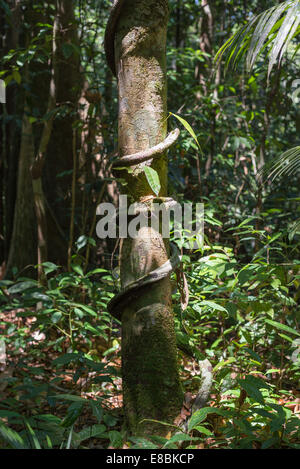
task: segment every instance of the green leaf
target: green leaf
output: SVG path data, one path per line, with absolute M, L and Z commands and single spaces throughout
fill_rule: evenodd
M 101 331 L 96 329 L 95 327 L 88 323 L 87 322 L 84 326 L 84 329 L 87 330 L 91 331 L 93 333 L 97 336 L 100 336 L 101 335 Z
M 28 445 L 24 442 L 23 438 L 15 431 L 4 425 L 4 424 L 0 423 L 0 434 L 5 441 L 11 446 L 15 449 L 28 449 Z
M 248 396 L 254 399 L 258 402 L 263 405 L 265 404 L 263 395 L 262 394 L 260 390 L 260 388 L 268 388 L 268 387 L 262 380 L 255 377 L 251 375 L 247 375 L 244 380 L 238 380 L 239 383 L 242 388 L 247 392 Z
M 58 312 L 53 313 L 51 317 L 51 319 L 52 323 L 56 324 L 57 323 L 61 320 L 62 316 L 62 313 L 60 311 L 56 311 Z
M 22 79 L 20 73 L 16 70 L 15 69 L 12 73 L 13 79 L 19 84 L 20 84 Z
M 231 357 L 226 360 L 224 360 L 220 362 L 214 367 L 213 372 L 214 372 L 236 361 L 236 359 L 235 357 Z
M 148 440 L 144 438 L 138 437 L 133 437 L 129 439 L 134 443 L 134 447 L 133 445 L 132 449 L 157 449 L 158 447 L 157 445 Z
M 72 264 L 71 266 L 73 270 L 74 271 L 80 275 L 80 276 L 84 276 L 84 273 L 81 267 L 82 266 L 80 266 L 77 264 Z
M 291 328 L 290 327 L 280 323 L 279 322 L 268 319 L 266 319 L 265 322 L 274 327 L 277 329 L 284 330 L 282 331 L 288 332 L 295 335 L 300 336 L 300 333 L 297 331 Z
M 43 268 L 46 275 L 49 273 L 50 273 L 58 269 L 60 267 L 55 264 L 51 262 L 46 262 L 42 263 Z
M 91 401 L 89 402 L 91 409 L 92 407 L 93 414 L 96 418 L 99 424 L 102 420 L 103 416 L 103 410 L 99 402 Z
M 84 403 L 85 403 L 89 402 L 85 399 L 81 397 L 76 395 L 62 394 L 56 394 L 58 395 L 50 396 L 50 397 L 54 398 L 52 399 L 57 399 L 69 401 Z
M 46 434 L 46 439 L 47 445 L 49 449 L 53 449 L 53 445 L 51 440 L 49 436 L 47 435 Z
M 281 370 L 279 369 L 274 368 L 276 369 L 270 369 L 265 372 L 265 374 L 276 373 L 281 373 Z
M 85 247 L 88 242 L 88 237 L 84 235 L 83 235 L 79 237 L 76 242 L 77 249 L 78 251 L 84 247 Z
M 73 402 L 68 409 L 66 417 L 65 417 L 61 423 L 61 426 L 65 428 L 70 427 L 74 424 L 80 415 L 84 407 L 84 404 L 79 402 Z
M 213 308 L 215 310 L 228 313 L 226 309 L 222 306 L 214 302 L 206 300 L 203 300 L 201 303 L 201 305 L 204 305 Z
M 145 167 L 144 168 L 144 172 L 145 174 L 150 187 L 151 187 L 152 191 L 158 196 L 161 188 L 161 186 L 158 173 L 152 168 L 147 166 Z
M 13 411 L 5 410 L 0 410 L 0 418 L 19 418 L 22 416 L 18 413 Z
M 76 435 L 76 444 L 78 444 L 90 438 L 100 437 L 105 434 L 106 429 L 105 425 L 102 425 L 96 424 L 85 428 L 78 433 Z
M 192 414 L 191 418 L 190 418 L 188 426 L 188 430 L 189 432 L 198 426 L 198 424 L 203 422 L 206 418 L 208 414 L 212 414 L 214 413 L 225 417 L 229 417 L 231 414 L 231 412 L 226 410 L 217 408 L 209 407 L 205 407 L 201 409 Z
M 33 442 L 34 448 L 37 449 L 42 449 L 37 437 L 34 431 L 27 420 L 25 420 L 25 423 L 28 429 L 30 435 Z
M 122 447 L 123 445 L 123 439 L 121 433 L 117 431 L 113 430 L 111 431 L 108 432 L 108 433 L 111 445 L 114 447 Z
M 88 273 L 86 276 L 87 277 L 100 273 L 107 273 L 109 272 L 105 269 L 101 268 L 96 268 L 98 269 L 95 269 L 89 272 Z
M 202 155 L 203 155 L 203 153 L 200 144 L 194 131 L 190 125 L 186 120 L 179 116 L 175 114 L 170 112 L 170 114 L 180 121 L 195 141 Z
M 202 433 L 208 436 L 212 436 L 213 434 L 212 432 L 205 427 L 203 426 L 197 426 L 193 428 L 193 430 L 197 430 L 200 433 Z
M 30 294 L 30 298 L 36 299 L 36 300 L 48 302 L 52 300 L 51 299 L 48 295 L 46 295 L 40 292 L 34 291 L 36 292 L 34 292 Z
M 73 424 L 70 429 L 68 438 L 66 446 L 66 449 L 70 449 L 71 448 L 73 433 Z
M 9 288 L 8 291 L 11 295 L 12 294 L 20 293 L 30 288 L 37 287 L 37 282 L 33 281 L 34 280 L 26 281 L 18 283 Z
M 52 363 L 55 365 L 63 365 L 71 363 L 73 361 L 78 361 L 81 357 L 81 355 L 76 353 L 67 353 L 55 359 Z
M 97 317 L 97 313 L 91 308 L 85 305 L 77 303 L 69 303 L 75 306 L 79 309 L 84 311 L 90 315 L 94 317 Z
M 185 433 L 178 433 L 176 434 L 170 438 L 170 440 L 166 443 L 165 444 L 163 448 L 167 448 L 174 443 L 184 441 L 190 441 L 197 440 L 197 438 L 191 436 Z

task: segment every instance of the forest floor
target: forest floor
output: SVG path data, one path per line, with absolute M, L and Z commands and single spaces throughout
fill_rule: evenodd
M 10 422 L 13 429 L 21 434 L 26 434 L 26 428 L 33 432 L 30 439 L 34 448 L 36 443 L 33 435 L 38 435 L 43 440 L 44 431 L 48 431 L 50 445 L 54 447 L 68 445 L 71 429 L 74 447 L 97 448 L 114 448 L 147 447 L 147 443 L 141 439 L 126 440 L 122 431 L 122 390 L 120 348 L 119 342 L 115 341 L 115 347 L 106 355 L 105 347 L 94 341 L 94 354 L 98 350 L 97 369 L 86 367 L 83 363 L 64 360 L 59 364 L 60 356 L 72 358 L 67 339 L 62 344 L 61 349 L 57 350 L 57 332 L 52 330 L 52 337 L 48 337 L 34 329 L 35 317 L 23 316 L 25 309 L 16 309 L 0 313 L 1 336 L 6 336 L 6 347 L 2 346 L 0 357 L 0 416 L 5 424 Z M 211 408 L 211 413 L 206 410 L 206 415 L 190 433 L 190 438 L 193 442 L 192 448 L 207 449 L 234 447 L 232 442 L 237 439 L 237 434 L 228 431 L 226 412 L 233 408 L 239 412 L 248 408 L 247 393 L 242 390 L 238 393 L 212 393 L 207 406 Z M 200 377 L 198 363 L 190 357 L 180 354 L 181 368 L 181 378 L 186 391 L 184 404 L 175 424 L 178 424 L 189 418 L 191 413 L 191 405 L 197 393 L 188 391 L 192 381 Z M 293 389 L 288 392 L 280 392 L 273 402 L 278 407 L 288 410 L 295 418 L 300 419 L 300 390 Z M 264 439 L 262 435 L 270 432 L 270 422 L 260 423 L 252 433 L 257 439 L 253 438 L 250 447 L 254 449 L 261 449 Z M 232 427 L 238 428 L 238 438 L 249 438 L 249 428 L 240 424 L 235 417 L 232 421 Z M 299 430 L 294 426 L 289 435 L 289 444 L 293 446 L 298 444 Z M 272 424 L 284 448 L 282 422 L 276 429 L 276 418 Z M 58 425 L 62 431 L 55 438 L 50 434 Z M 158 443 L 150 439 L 150 447 Z M 214 413 L 213 409 L 219 409 L 219 413 Z M 171 434 L 165 439 L 170 441 Z M 8 330 L 3 326 L 9 324 Z M 87 428 L 90 433 L 86 434 Z

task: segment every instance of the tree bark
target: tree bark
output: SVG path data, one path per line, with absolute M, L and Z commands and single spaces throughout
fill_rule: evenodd
M 9 245 L 9 250 L 7 270 L 9 276 L 14 266 L 20 271 L 30 264 L 30 271 L 26 270 L 26 275 L 35 273 L 32 267 L 38 262 L 46 261 L 45 244 L 45 213 L 43 203 L 41 177 L 44 150 L 47 145 L 49 122 L 44 123 L 46 131 L 41 134 L 36 127 L 33 128 L 30 118 L 33 109 L 39 110 L 40 115 L 44 115 L 49 89 L 48 65 L 35 61 L 25 64 L 22 75 L 27 87 L 24 99 L 23 122 L 22 126 L 20 152 L 18 161 L 17 192 L 14 213 L 13 229 Z M 37 10 L 33 8 L 33 2 L 28 0 L 23 4 L 26 8 L 21 17 L 24 23 L 28 23 L 31 27 L 20 35 L 20 46 L 27 48 L 39 29 L 38 23 L 46 21 L 50 13 L 47 5 L 43 8 Z M 19 2 L 15 2 L 16 7 L 14 12 L 20 23 L 17 6 L 21 7 Z M 35 160 L 35 147 L 39 147 L 38 154 Z M 14 31 L 13 36 L 17 42 L 17 36 Z M 42 142 L 37 146 L 37 140 Z
M 170 278 L 167 277 L 145 289 L 121 311 L 122 327 L 122 368 L 125 421 L 130 432 L 139 435 L 158 433 L 163 434 L 171 429 L 160 424 L 142 420 L 151 419 L 172 423 L 175 417 L 179 414 L 183 398 L 178 373 L 177 353 L 172 310 Z M 132 154 L 152 147 L 163 141 L 166 136 L 166 34 L 168 14 L 168 0 L 127 0 L 124 4 L 117 27 L 115 41 L 116 68 L 118 80 L 119 102 L 119 156 Z M 162 235 L 151 228 L 140 228 L 136 239 L 128 238 L 123 240 L 120 257 L 121 284 L 123 289 L 131 282 L 150 272 L 167 261 L 169 256 L 168 240 L 162 238 Z M 140 201 L 143 197 L 153 195 L 142 168 L 149 164 L 159 173 L 161 185 L 160 197 L 167 195 L 167 163 L 166 154 L 162 154 L 159 158 L 135 165 L 131 173 L 122 174 L 127 183 L 127 193 L 133 201 Z
M 19 86 L 11 84 L 6 90 L 6 104 L 1 104 L 1 108 L 3 109 L 2 124 L 0 131 L 1 153 L 0 165 L 1 195 L 1 202 L 2 208 L 0 217 L 1 221 L 0 244 L 0 265 L 3 261 L 3 276 L 5 273 L 6 267 L 6 263 L 9 253 L 10 241 L 12 237 L 14 218 L 14 212 L 16 196 L 18 160 L 19 156 L 21 135 L 20 126 L 17 122 L 22 120 L 23 109 L 24 105 L 24 93 L 20 92 Z M 21 45 L 20 42 L 22 19 L 21 0 L 10 0 L 6 3 L 11 13 L 11 24 L 14 26 L 7 28 L 5 20 L 5 13 L 2 8 L 0 15 L 0 46 L 3 56 L 11 49 L 16 49 Z M 10 116 L 14 116 L 13 120 Z
M 75 4 L 69 0 L 57 0 L 57 14 L 58 20 L 56 45 L 57 51 L 56 55 L 55 78 L 56 103 L 60 108 L 60 114 L 54 119 L 50 140 L 47 147 L 43 177 L 43 185 L 49 213 L 47 217 L 48 225 L 47 229 L 49 242 L 48 247 L 48 259 L 62 265 L 66 265 L 68 258 L 68 240 L 70 224 L 72 197 L 72 175 L 74 159 L 73 144 L 74 131 L 73 124 L 79 119 L 78 106 L 82 85 L 80 70 L 80 59 L 78 51 L 78 27 L 75 15 Z M 79 138 L 76 144 L 76 154 L 79 147 Z
M 47 149 L 51 136 L 53 124 L 53 111 L 55 110 L 56 102 L 56 87 L 55 83 L 56 69 L 56 48 L 57 50 L 56 38 L 58 26 L 58 22 L 57 11 L 54 20 L 52 46 L 52 53 L 51 76 L 49 90 L 49 95 L 47 109 L 47 114 L 52 114 L 44 123 L 38 150 L 31 168 L 32 182 L 36 217 L 37 221 L 37 247 L 38 269 L 38 276 L 39 280 L 42 280 L 44 275 L 43 268 L 41 264 L 47 261 L 48 257 L 47 220 L 47 212 L 42 180 L 43 168 L 44 168 Z
M 9 249 L 6 272 L 8 276 L 12 273 L 13 268 L 27 276 L 35 275 L 33 266 L 37 263 L 36 246 L 37 246 L 36 225 L 36 217 L 34 209 L 33 193 L 30 170 L 34 157 L 34 133 L 30 119 L 33 94 L 31 90 L 34 72 L 39 68 L 46 68 L 33 63 L 26 63 L 22 72 L 22 81 L 26 83 L 27 89 L 24 94 L 24 104 L 22 120 L 21 140 L 18 158 L 16 195 L 13 216 L 13 226 L 11 234 L 7 233 Z M 17 30 L 12 31 L 11 40 L 15 47 L 19 46 L 27 48 L 36 31 L 36 22 L 41 19 L 42 13 L 33 9 L 31 0 L 26 0 L 23 5 L 26 7 L 24 12 L 21 12 L 21 8 L 22 2 L 15 1 L 12 11 L 13 17 L 16 21 L 16 25 Z M 21 22 L 30 24 L 31 27 L 27 29 L 23 27 L 18 31 Z M 43 86 L 39 86 L 39 93 L 40 100 L 43 101 Z M 15 91 L 19 94 L 19 88 Z
M 33 190 L 31 180 L 30 168 L 33 162 L 34 154 L 34 145 L 32 127 L 28 119 L 29 109 L 25 105 L 22 128 L 21 146 L 20 151 L 18 167 L 17 192 L 15 205 L 13 229 L 7 266 L 7 273 L 9 276 L 14 267 L 21 271 L 27 267 L 25 275 L 33 275 L 33 267 L 36 263 L 37 259 L 36 254 L 37 239 L 36 232 L 36 219 L 33 200 Z

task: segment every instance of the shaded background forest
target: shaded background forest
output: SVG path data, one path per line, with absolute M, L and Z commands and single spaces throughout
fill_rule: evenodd
M 299 172 L 262 185 L 261 168 L 275 157 L 299 143 L 300 121 L 299 103 L 295 94 L 295 81 L 299 76 L 299 55 L 294 54 L 297 44 L 291 44 L 280 68 L 276 67 L 267 81 L 264 55 L 247 74 L 241 64 L 234 72 L 214 63 L 215 53 L 236 30 L 254 15 L 274 5 L 269 1 L 193 1 L 171 0 L 167 50 L 168 86 L 168 110 L 183 117 L 193 127 L 203 152 L 183 127 L 180 139 L 169 153 L 169 193 L 180 202 L 205 202 L 205 246 L 201 252 L 183 251 L 190 292 L 190 305 L 184 314 L 175 306 L 177 337 L 187 389 L 192 393 L 197 383 L 194 371 L 197 361 L 209 357 L 216 369 L 215 402 L 219 405 L 222 393 L 231 390 L 230 396 L 241 399 L 238 381 L 246 372 L 270 383 L 268 398 L 275 405 L 266 411 L 271 415 L 253 416 L 253 429 L 242 411 L 236 424 L 221 432 L 218 426 L 201 438 L 211 438 L 210 445 L 240 445 L 239 434 L 250 447 L 296 445 L 294 420 L 291 415 L 299 406 L 290 404 L 290 414 L 279 411 L 280 391 L 288 403 L 298 399 L 299 365 L 290 358 L 297 347 L 295 340 L 299 335 L 299 315 L 300 251 L 299 234 L 290 237 L 292 225 L 300 217 Z M 114 393 L 120 386 L 118 374 L 119 326 L 106 312 L 106 304 L 116 287 L 117 253 L 114 240 L 104 241 L 96 237 L 96 206 L 103 201 L 118 202 L 118 186 L 109 170 L 117 149 L 117 85 L 106 63 L 103 45 L 104 32 L 111 4 L 109 0 L 7 1 L 0 0 L 1 79 L 6 83 L 7 104 L 1 104 L 0 231 L 1 327 L 14 372 L 20 382 L 31 365 L 64 353 L 57 376 L 46 367 L 45 371 L 71 394 L 66 376 L 59 375 L 62 363 L 78 373 L 72 392 L 91 392 L 90 386 L 76 388 L 79 379 L 97 387 L 93 373 L 109 365 L 113 386 L 96 392 L 99 402 L 105 399 L 105 417 L 100 434 L 114 446 L 123 444 L 117 421 L 108 411 L 116 402 L 104 392 Z M 28 389 L 18 390 L 14 381 L 8 381 L 12 400 L 20 391 L 39 400 L 39 405 L 55 406 L 55 399 L 50 402 L 45 397 L 46 388 L 38 389 L 35 370 Z M 256 386 L 251 380 L 245 395 L 250 402 L 244 413 L 267 397 L 250 391 Z M 20 403 L 3 403 L 4 412 L 11 412 L 16 405 L 21 415 L 27 404 L 25 397 Z M 290 435 L 283 436 L 280 429 L 292 419 Z M 84 353 L 92 359 L 78 365 L 77 361 Z M 12 425 L 19 430 L 22 426 L 15 415 Z M 29 356 L 27 361 L 17 355 L 20 349 Z M 63 407 L 67 419 L 74 410 Z M 71 419 L 60 428 L 69 429 Z M 170 116 L 170 128 L 176 124 Z
M 21 271 L 37 263 L 38 225 L 45 236 L 40 242 L 45 244 L 45 259 L 66 266 L 70 240 L 73 251 L 75 242 L 80 236 L 93 237 L 97 243 L 90 251 L 87 260 L 90 266 L 99 263 L 112 250 L 95 238 L 94 217 L 98 199 L 117 201 L 117 186 L 110 179 L 109 165 L 117 148 L 117 110 L 116 83 L 107 66 L 103 49 L 103 34 L 111 2 L 59 2 L 57 33 L 54 46 L 52 38 L 55 2 L 2 2 L 2 64 L 1 77 L 7 83 L 7 105 L 2 107 L 1 146 L 1 239 L 0 252 L 3 273 L 14 268 Z M 222 64 L 216 71 L 213 56 L 238 25 L 242 25 L 249 16 L 271 6 L 270 2 L 245 4 L 241 2 L 218 2 L 202 7 L 199 2 L 170 2 L 170 21 L 168 35 L 169 110 L 183 116 L 195 130 L 204 154 L 199 154 L 191 137 L 183 134 L 170 159 L 170 193 L 179 194 L 182 200 L 205 201 L 207 218 L 206 234 L 210 242 L 216 242 L 233 248 L 240 261 L 249 261 L 266 243 L 265 236 L 281 232 L 282 249 L 272 249 L 271 259 L 282 263 L 291 262 L 298 257 L 297 243 L 288 241 L 289 226 L 297 217 L 299 176 L 279 181 L 277 185 L 260 188 L 258 171 L 265 162 L 295 145 L 299 131 L 299 106 L 292 101 L 293 83 L 298 76 L 296 60 L 291 51 L 284 60 L 283 67 L 273 73 L 267 87 L 265 70 L 259 62 L 250 76 L 240 71 L 224 75 Z M 256 216 L 256 233 L 245 241 L 228 230 L 247 218 Z M 44 216 L 36 214 L 32 181 L 42 178 Z M 41 170 L 38 163 L 45 126 L 50 126 L 44 145 Z M 55 103 L 49 102 L 51 73 L 54 77 Z M 259 254 L 266 259 L 267 248 Z M 35 161 L 36 171 L 30 169 Z

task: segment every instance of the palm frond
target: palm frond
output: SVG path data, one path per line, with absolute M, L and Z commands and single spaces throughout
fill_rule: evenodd
M 271 8 L 261 13 L 241 28 L 221 47 L 216 56 L 215 60 L 219 63 L 223 56 L 226 58 L 225 64 L 227 69 L 230 64 L 234 67 L 239 63 L 246 54 L 246 67 L 249 72 L 258 58 L 265 49 L 268 49 L 269 61 L 268 76 L 276 62 L 280 63 L 285 52 L 292 39 L 300 33 L 300 0 L 289 0 Z
M 295 223 L 291 230 L 290 235 L 289 233 L 289 238 L 290 240 L 294 238 L 294 236 L 298 233 L 300 233 L 300 219 L 298 219 Z
M 282 176 L 288 176 L 295 173 L 298 170 L 300 170 L 300 146 L 298 146 L 288 150 L 282 154 L 278 156 L 268 163 L 267 162 L 261 170 L 261 174 L 264 179 L 269 179 L 274 180 Z
M 278 178 L 282 176 L 288 177 L 293 174 L 300 169 L 300 146 L 298 146 L 288 150 L 264 165 L 260 171 L 260 174 L 264 180 L 268 179 L 273 181 Z M 300 218 L 294 224 L 290 230 L 289 235 L 289 239 L 292 240 L 297 233 L 300 233 Z

